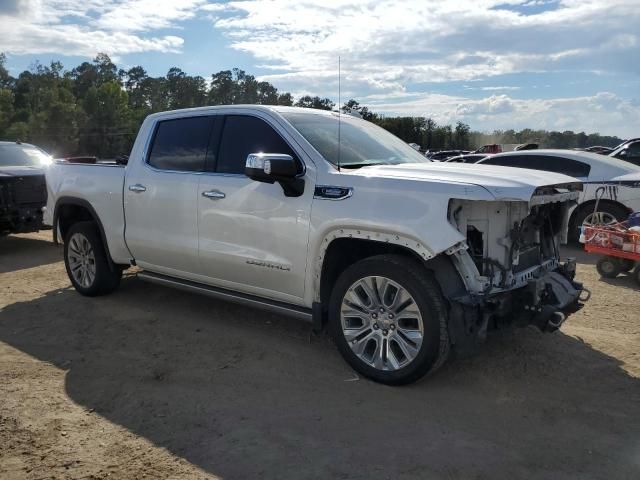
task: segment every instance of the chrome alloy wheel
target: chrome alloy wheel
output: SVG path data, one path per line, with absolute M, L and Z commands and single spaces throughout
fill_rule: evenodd
M 68 256 L 69 268 L 74 279 L 78 284 L 85 288 L 89 288 L 93 283 L 96 276 L 96 265 L 94 251 L 87 237 L 80 233 L 75 233 L 70 237 L 68 248 Z
M 619 221 L 613 215 L 607 212 L 597 211 L 584 218 L 583 225 L 609 225 L 617 223 Z
M 350 286 L 343 298 L 341 306 L 341 324 L 344 336 L 348 344 L 357 357 L 374 368 L 385 371 L 394 371 L 406 366 L 414 360 L 418 354 L 423 340 L 424 330 L 422 316 L 414 298 L 399 284 L 385 277 L 369 276 L 358 280 Z

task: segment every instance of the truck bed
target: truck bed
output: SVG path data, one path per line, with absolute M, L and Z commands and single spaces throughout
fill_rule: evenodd
M 71 163 L 60 161 L 48 167 L 46 174 L 48 194 L 47 207 L 44 218 L 44 224 L 53 225 L 57 202 L 62 198 L 69 197 L 81 199 L 92 207 L 103 225 L 108 225 L 109 234 L 106 238 L 110 253 L 114 261 L 118 263 L 129 263 L 130 255 L 124 241 L 125 222 L 123 204 L 123 190 L 125 170 L 125 166 L 113 163 L 97 163 L 93 164 Z

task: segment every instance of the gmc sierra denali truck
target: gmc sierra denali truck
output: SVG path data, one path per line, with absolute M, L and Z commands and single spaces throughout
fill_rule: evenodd
M 16 142 L 0 142 L 0 237 L 8 234 L 34 232 L 42 228 L 43 223 L 43 209 L 46 204 L 45 166 L 52 161 L 49 155 L 35 146 Z
M 286 107 L 250 106 L 221 106 L 157 113 L 144 120 L 126 165 L 58 163 L 47 171 L 48 200 L 47 219 L 53 226 L 55 237 L 64 239 L 64 259 L 70 280 L 79 293 L 90 296 L 109 293 L 117 287 L 123 270 L 132 265 L 139 266 L 142 279 L 310 320 L 317 331 L 327 326 L 345 360 L 358 372 L 377 381 L 393 385 L 411 382 L 442 365 L 451 351 L 467 352 L 484 339 L 488 330 L 513 325 L 535 325 L 546 332 L 556 330 L 579 303 L 583 287 L 574 281 L 575 261 L 559 262 L 559 244 L 566 229 L 568 209 L 578 197 L 582 185 L 571 177 L 545 172 L 506 168 L 432 163 L 392 134 L 366 121 L 332 112 Z

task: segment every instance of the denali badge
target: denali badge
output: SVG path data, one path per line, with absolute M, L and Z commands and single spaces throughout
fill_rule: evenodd
M 252 265 L 274 269 L 284 271 L 289 271 L 291 270 L 290 266 L 283 265 L 272 263 L 260 261 L 252 260 L 247 260 L 246 263 L 250 265 Z
M 314 193 L 314 197 L 318 198 L 334 200 L 340 200 L 348 198 L 353 194 L 353 189 L 350 187 L 333 186 L 323 185 L 316 185 Z

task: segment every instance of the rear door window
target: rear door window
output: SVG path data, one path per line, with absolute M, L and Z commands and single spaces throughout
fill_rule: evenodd
M 486 164 L 515 167 L 546 171 L 563 174 L 574 177 L 588 177 L 591 168 L 588 164 L 575 160 L 562 157 L 547 155 L 504 155 L 506 156 L 492 157 L 480 162 Z
M 199 116 L 160 121 L 157 126 L 148 160 L 149 165 L 160 170 L 195 172 L 205 171 L 205 164 L 215 116 Z
M 215 171 L 221 173 L 244 174 L 247 156 L 252 153 L 271 153 L 288 154 L 295 158 L 295 154 L 283 138 L 268 124 L 260 118 L 246 115 L 229 115 L 225 117 Z

